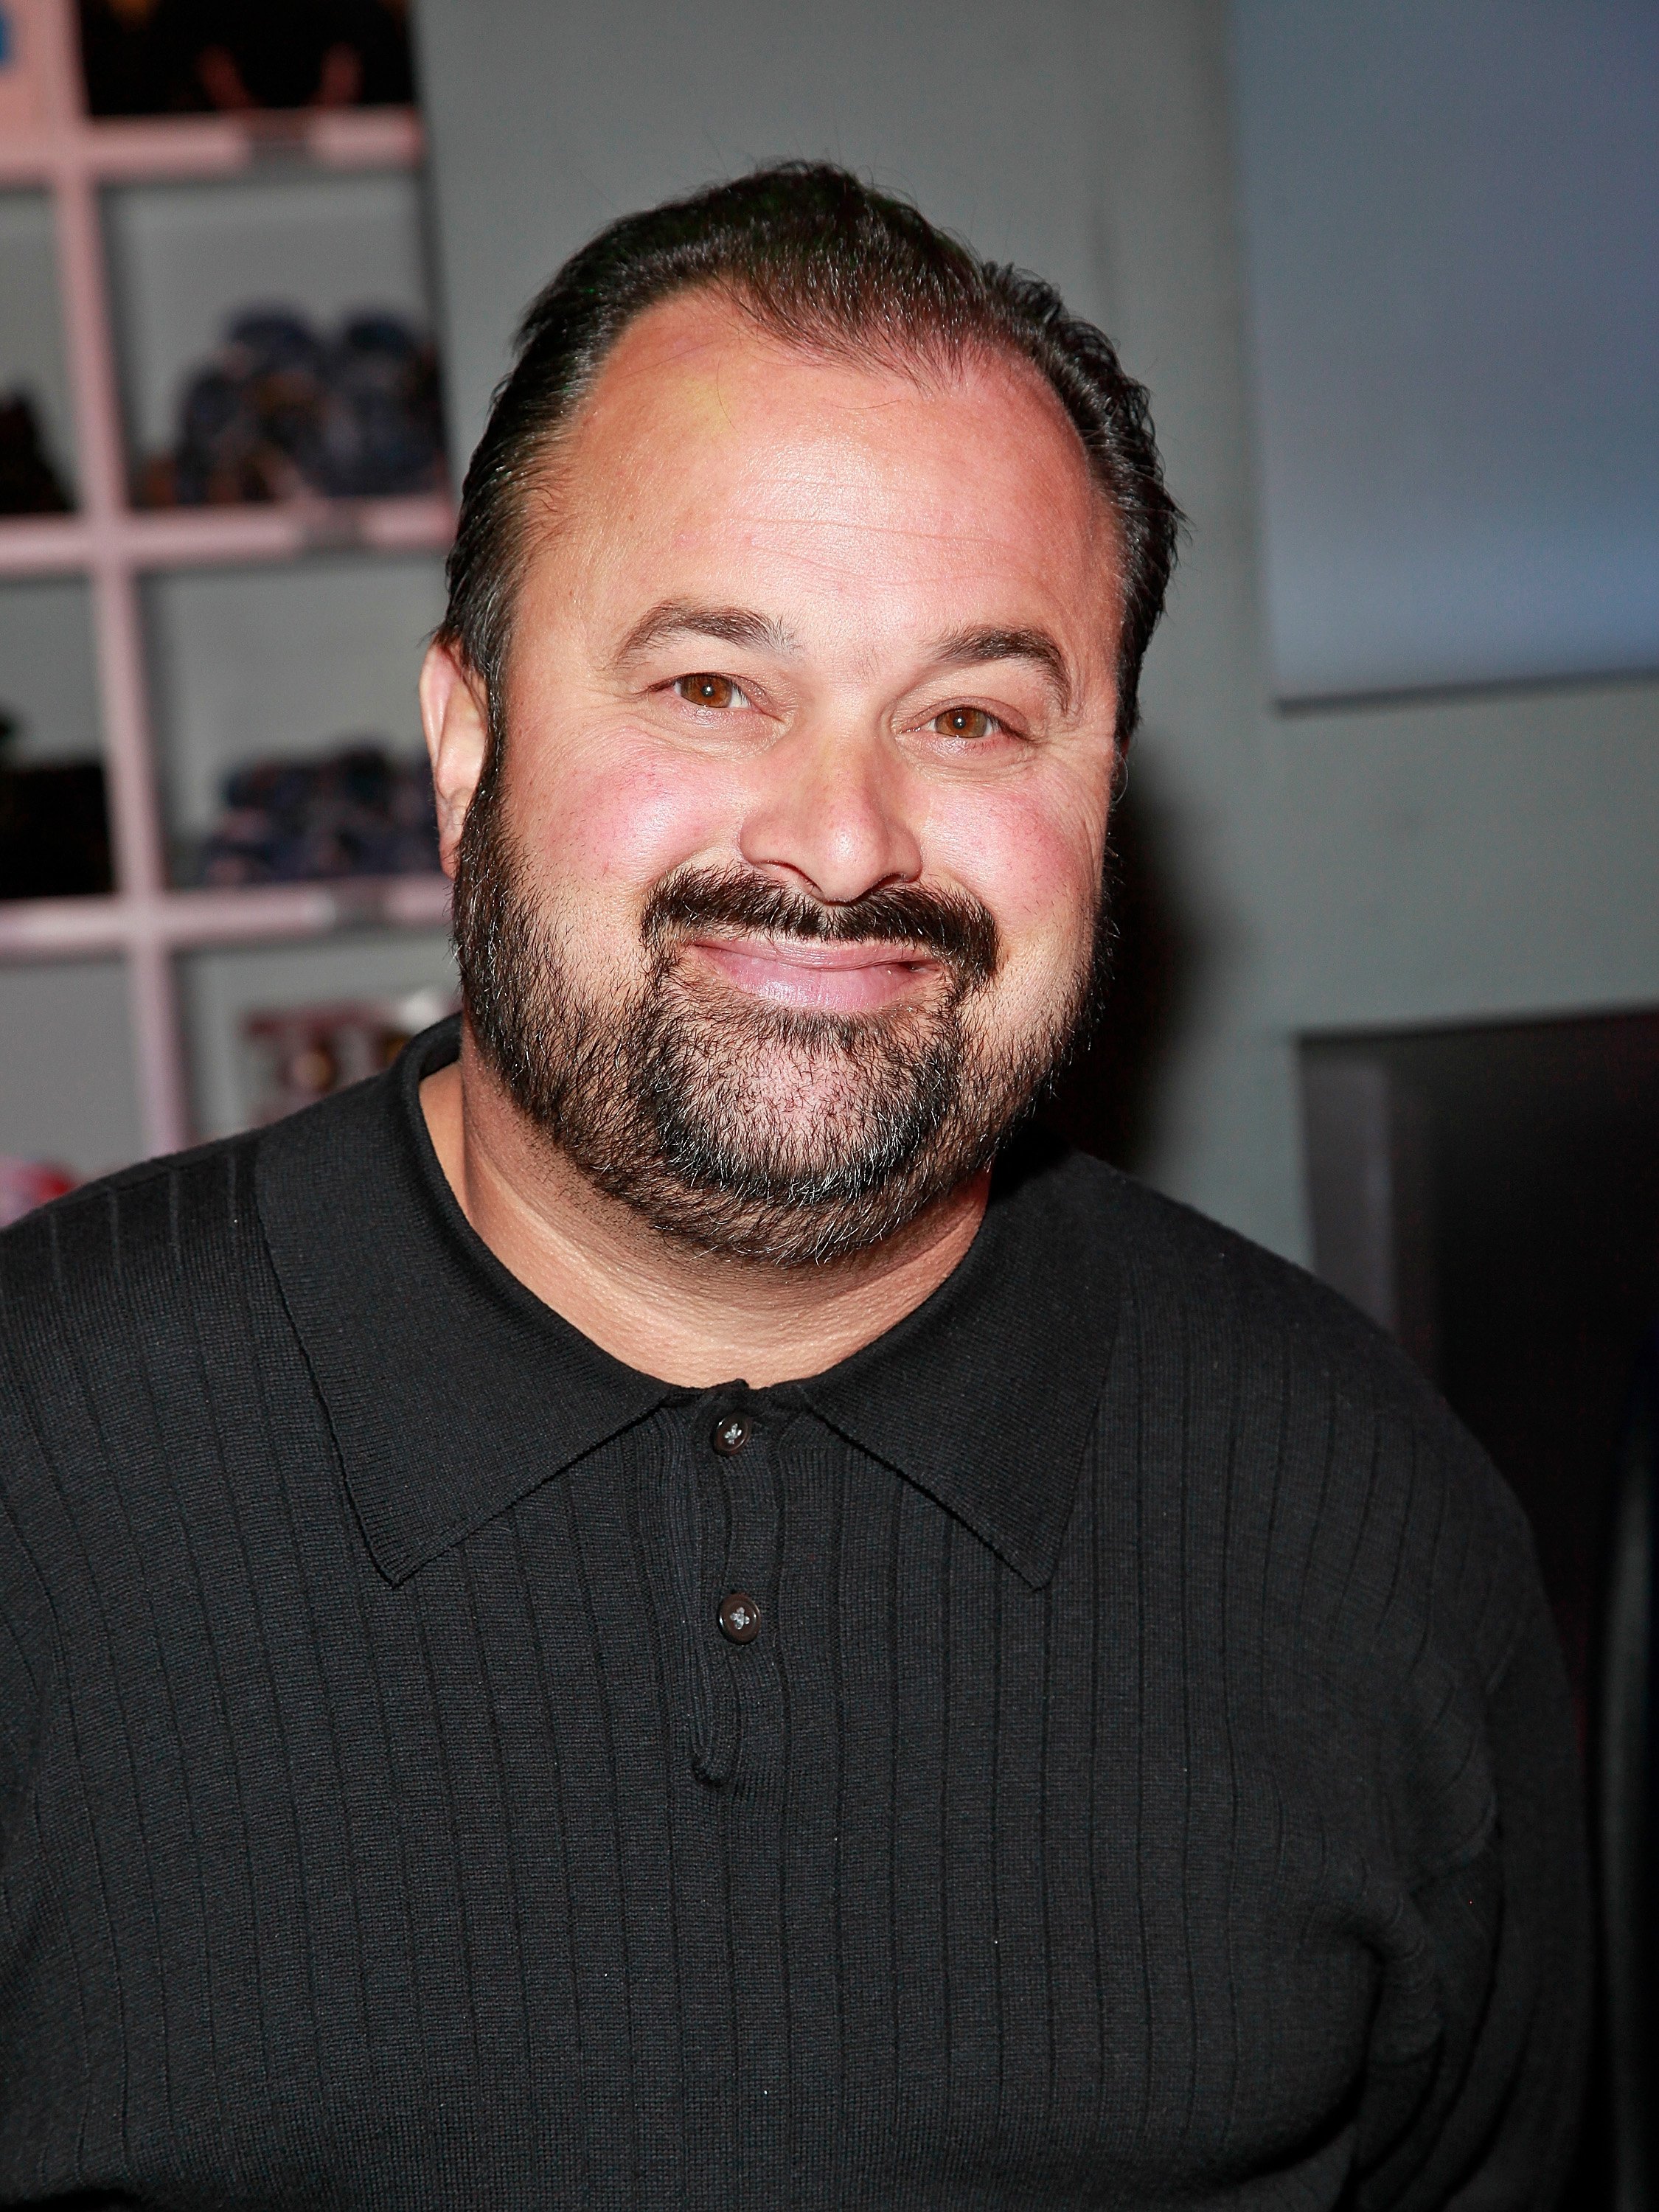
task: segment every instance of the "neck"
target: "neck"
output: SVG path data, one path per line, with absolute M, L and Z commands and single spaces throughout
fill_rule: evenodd
M 421 1102 L 437 1158 L 468 1222 L 503 1265 L 533 1293 L 603 1349 L 631 1367 L 677 1384 L 702 1388 L 740 1376 L 757 1387 L 818 1373 L 873 1340 L 925 1301 L 964 1257 L 981 1223 L 989 1187 L 988 1172 L 969 1179 L 878 1247 L 821 1267 L 786 1268 L 698 1251 L 659 1232 L 622 1203 L 606 1197 L 533 1132 L 483 1065 L 464 1024 L 460 1059 L 422 1082 Z

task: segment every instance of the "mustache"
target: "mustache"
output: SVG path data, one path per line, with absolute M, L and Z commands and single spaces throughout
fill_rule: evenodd
M 964 892 L 910 884 L 880 888 L 845 903 L 831 905 L 742 868 L 704 869 L 686 866 L 672 872 L 650 894 L 641 921 L 647 944 L 660 957 L 678 939 L 705 928 L 818 942 L 896 944 L 934 956 L 954 970 L 966 988 L 989 983 L 996 973 L 1001 957 L 1000 931 L 988 908 Z

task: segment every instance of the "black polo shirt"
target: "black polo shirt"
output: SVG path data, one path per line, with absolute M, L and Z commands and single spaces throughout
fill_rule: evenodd
M 827 1374 L 774 1389 L 675 1389 L 610 1359 L 507 1274 L 460 1216 L 426 1137 L 416 1085 L 456 1048 L 446 1024 L 383 1077 L 269 1130 L 137 1170 L 62 1202 L 0 1238 L 0 2202 L 156 2207 L 989 2207 L 1545 2203 L 1569 2146 L 1584 2030 L 1582 1894 L 1570 1725 L 1524 1525 L 1509 1493 L 1403 1358 L 1306 1276 L 1095 1163 L 1029 1148 L 1007 1163 L 969 1257 L 918 1312 Z

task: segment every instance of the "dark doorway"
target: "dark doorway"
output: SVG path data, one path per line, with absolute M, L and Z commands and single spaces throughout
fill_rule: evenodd
M 1317 1269 L 1391 1330 L 1424 1365 L 1509 1480 L 1530 1515 L 1581 1717 L 1602 1885 L 1602 2039 L 1592 2067 L 1591 2112 L 1565 2206 L 1571 2212 L 1650 2204 L 1652 2166 L 1653 1614 L 1659 1273 L 1659 1012 L 1615 1016 L 1305 1041 L 1302 1061 L 1307 1150 Z M 1647 1383 L 1636 1389 L 1646 1340 Z
M 1638 1352 L 1659 1305 L 1659 1011 L 1615 1016 L 1306 1040 L 1302 1061 L 1316 1267 L 1412 1349 L 1516 1489 L 1530 1514 L 1582 1711 L 1589 1699 L 1612 1489 Z

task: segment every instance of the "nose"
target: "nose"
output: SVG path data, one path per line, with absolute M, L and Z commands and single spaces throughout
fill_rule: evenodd
M 847 904 L 878 889 L 915 880 L 922 871 L 921 845 L 906 810 L 903 769 L 878 737 L 823 726 L 798 731 L 769 749 L 757 765 L 758 779 L 743 820 L 738 848 L 750 866 L 830 904 Z

